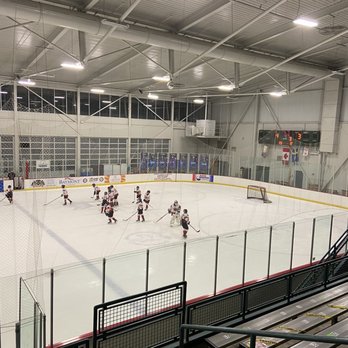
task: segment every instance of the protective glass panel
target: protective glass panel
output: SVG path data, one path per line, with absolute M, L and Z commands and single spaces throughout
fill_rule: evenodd
M 173 245 L 166 247 L 162 247 L 150 250 L 149 263 L 149 290 L 155 289 L 164 286 L 178 282 L 183 281 L 183 262 L 184 250 L 182 242 L 180 245 Z
M 54 310 L 53 314 L 54 326 L 54 331 L 53 336 L 54 342 L 60 342 L 64 340 L 76 337 L 86 333 L 90 332 L 93 324 L 93 306 L 102 302 L 102 260 L 93 262 L 87 263 L 73 267 L 56 270 L 54 274 Z
M 333 217 L 332 236 L 331 245 L 333 245 L 347 229 L 348 225 L 348 213 L 344 212 L 345 213 L 335 214 Z M 343 248 L 342 252 L 347 251 L 347 245 Z
M 247 231 L 246 253 L 245 276 L 245 282 L 255 281 L 266 276 L 268 271 L 269 240 L 270 236 L 270 228 L 268 227 L 262 228 L 254 229 Z
M 220 236 L 219 241 L 218 258 L 217 281 L 217 292 L 225 291 L 229 288 L 241 284 L 243 280 L 243 268 L 244 246 L 244 238 L 245 234 L 244 231 L 236 233 Z
M 31 295 L 27 286 L 23 280 L 21 280 L 20 315 L 20 347 L 27 348 L 34 347 L 35 327 L 35 317 L 36 313 L 35 302 Z
M 106 261 L 106 273 L 105 296 L 105 300 L 109 301 L 140 293 L 145 291 L 146 277 L 146 251 L 144 251 L 130 253 L 109 258 Z
M 188 283 L 187 296 L 188 300 L 213 293 L 214 287 L 215 258 L 216 242 L 216 238 L 208 238 L 210 239 L 198 240 L 187 243 L 186 256 L 186 275 L 185 279 Z
M 290 270 L 291 254 L 292 236 L 293 226 L 292 222 L 272 226 L 272 231 L 270 268 L 270 275 L 274 275 L 279 272 Z
M 332 217 L 330 215 L 326 216 L 323 216 L 315 218 L 315 224 L 313 244 L 313 251 L 312 262 L 320 261 L 325 254 L 326 254 L 329 249 L 330 240 L 331 222 Z
M 51 317 L 51 309 L 50 305 L 51 295 L 51 276 L 50 272 L 35 276 L 37 277 L 29 278 L 25 280 L 30 289 L 39 303 L 41 308 L 47 319 L 46 330 L 46 337 L 49 342 L 50 336 L 50 328 L 49 321 Z
M 293 268 L 310 263 L 311 240 L 312 234 L 313 223 L 313 219 L 306 219 L 304 220 L 296 221 L 295 224 L 294 247 L 294 251 L 292 268 Z

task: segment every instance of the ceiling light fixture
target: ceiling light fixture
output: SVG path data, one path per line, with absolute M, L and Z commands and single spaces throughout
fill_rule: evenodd
M 97 88 L 93 88 L 89 90 L 93 93 L 99 94 L 103 94 L 105 91 L 105 90 Z
M 56 96 L 53 98 L 58 99 L 65 99 L 65 97 L 63 96 Z
M 194 99 L 193 102 L 193 103 L 198 104 L 204 104 L 204 99 L 196 98 L 198 99 Z
M 112 102 L 109 100 L 102 100 L 102 103 L 106 104 L 110 104 Z
M 153 106 L 150 104 L 145 104 L 146 107 L 151 108 Z
M 6 91 L 0 91 L 0 94 L 8 94 L 8 92 Z
M 218 86 L 218 89 L 222 91 L 232 91 L 235 87 L 235 85 L 231 83 L 232 84 L 222 85 Z
M 298 18 L 293 21 L 294 25 L 295 24 L 312 28 L 318 26 L 318 22 L 312 19 L 306 18 Z
M 82 70 L 84 69 L 84 65 L 83 64 L 79 62 L 75 63 L 63 62 L 62 64 L 61 62 L 61 67 L 69 69 L 78 70 Z
M 156 100 L 159 99 L 159 96 L 155 94 L 149 93 L 148 94 L 148 99 Z
M 35 82 L 30 80 L 31 79 L 23 80 L 21 79 L 17 82 L 21 85 L 28 86 L 35 86 L 36 84 Z
M 275 97 L 280 97 L 286 95 L 286 92 L 282 91 L 273 91 L 275 92 L 270 92 L 269 95 Z
M 164 75 L 166 76 L 153 76 L 152 79 L 158 82 L 169 82 L 170 80 L 170 76 L 168 75 Z

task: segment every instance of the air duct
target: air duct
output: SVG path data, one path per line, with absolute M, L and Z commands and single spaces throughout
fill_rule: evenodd
M 63 8 L 31 1 L 27 0 L 0 0 L 0 15 L 22 20 L 40 22 L 47 24 L 81 31 L 93 35 L 105 35 L 110 28 L 109 26 L 102 23 L 102 18 L 92 15 Z M 210 48 L 211 44 L 201 41 L 197 39 L 189 38 L 176 34 L 167 33 L 135 26 L 133 25 L 126 29 L 116 30 L 109 36 L 117 39 L 140 43 L 192 54 L 198 55 Z M 269 68 L 282 61 L 280 59 L 257 53 L 234 48 L 222 46 L 207 54 L 207 57 L 229 61 L 264 68 Z M 331 71 L 325 68 L 303 63 L 290 62 L 280 66 L 277 70 L 316 77 L 321 77 L 329 74 Z

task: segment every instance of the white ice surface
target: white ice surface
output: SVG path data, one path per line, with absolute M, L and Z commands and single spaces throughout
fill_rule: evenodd
M 69 195 L 73 203 L 64 207 L 62 197 L 48 205 L 43 205 L 62 194 L 60 190 L 15 192 L 14 204 L 10 205 L 6 200 L 0 203 L 1 218 L 1 257 L 0 276 L 6 276 L 46 268 L 108 256 L 128 251 L 153 247 L 183 241 L 181 227 L 169 227 L 169 214 L 156 224 L 155 221 L 165 213 L 172 202 L 177 199 L 183 208 L 188 209 L 192 226 L 201 231 L 199 234 L 190 229 L 187 240 L 189 240 L 276 224 L 282 222 L 291 221 L 314 217 L 320 215 L 336 214 L 342 210 L 324 205 L 271 195 L 272 204 L 265 204 L 258 200 L 247 200 L 245 189 L 217 185 L 164 182 L 166 183 L 148 183 L 140 185 L 143 193 L 147 189 L 151 190 L 151 207 L 145 213 L 146 222 L 136 222 L 136 215 L 128 221 L 123 221 L 136 211 L 136 205 L 131 203 L 134 199 L 133 185 L 119 185 L 119 207 L 115 214 L 118 223 L 108 225 L 106 215 L 100 213 L 100 208 L 92 197 L 92 188 L 83 188 L 69 189 Z
M 163 215 L 174 200 L 178 200 L 182 207 L 188 209 L 191 223 L 200 233 L 190 229 L 187 240 L 187 254 L 186 277 L 189 283 L 189 298 L 200 296 L 212 293 L 215 256 L 215 236 L 220 234 L 218 291 L 231 286 L 231 278 L 238 284 L 241 277 L 241 269 L 243 242 L 243 231 L 258 228 L 248 242 L 246 281 L 256 279 L 265 270 L 268 242 L 269 228 L 262 227 L 283 223 L 285 227 L 273 229 L 274 243 L 272 247 L 272 260 L 271 273 L 279 271 L 277 264 L 287 264 L 289 258 L 287 254 L 291 243 L 291 231 L 289 222 L 296 221 L 294 266 L 309 262 L 310 237 L 312 233 L 311 218 L 318 216 L 337 215 L 334 221 L 333 241 L 343 232 L 347 224 L 347 212 L 334 207 L 271 195 L 272 204 L 265 204 L 259 200 L 246 200 L 246 189 L 208 184 L 163 182 L 140 184 L 142 192 L 151 189 L 151 207 L 145 213 L 146 222 L 136 222 L 136 216 L 124 221 L 136 211 L 133 192 L 134 186 L 129 184 L 118 185 L 119 197 L 119 207 L 115 214 L 117 224 L 107 224 L 107 219 L 92 196 L 92 188 L 68 188 L 73 204 L 62 206 L 61 190 L 33 191 L 15 191 L 13 206 L 5 200 L 0 203 L 1 222 L 0 226 L 1 256 L 0 270 L 1 282 L 1 304 L 2 322 L 16 315 L 18 279 L 16 275 L 76 263 L 84 262 L 121 253 L 130 253 L 113 264 L 109 262 L 108 270 L 115 268 L 115 275 L 120 269 L 124 271 L 107 284 L 106 295 L 109 300 L 144 291 L 144 253 L 135 258 L 132 253 L 137 250 L 150 249 L 150 289 L 180 280 L 182 273 L 182 258 L 181 245 L 183 241 L 181 226 L 170 227 L 168 214 L 159 223 L 154 222 Z M 100 302 L 100 275 L 94 266 L 77 271 L 72 283 L 71 273 L 57 272 L 55 284 L 56 304 L 63 303 L 69 308 L 80 307 L 76 316 L 69 314 L 72 325 L 66 325 L 62 328 L 55 328 L 55 342 L 90 331 L 91 306 Z M 315 243 L 316 257 L 320 257 L 323 251 L 322 242 L 327 239 L 328 218 L 322 218 L 317 225 L 319 236 Z M 56 306 L 55 324 L 66 321 L 66 308 Z M 79 295 L 84 282 L 90 289 L 81 295 L 82 308 L 70 294 Z M 79 322 L 82 326 L 75 326 L 82 314 L 89 319 L 87 323 Z M 221 235 L 236 231 L 227 239 Z M 47 299 L 47 290 L 40 290 Z M 231 272 L 231 264 L 238 265 Z M 44 205 L 57 197 L 54 202 Z M 83 314 L 83 308 L 89 309 Z

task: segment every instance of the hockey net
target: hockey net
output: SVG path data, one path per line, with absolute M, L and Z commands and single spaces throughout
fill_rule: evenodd
M 247 190 L 247 199 L 259 199 L 261 200 L 265 203 L 271 203 L 271 202 L 268 198 L 266 188 L 261 186 L 252 185 L 248 185 Z

